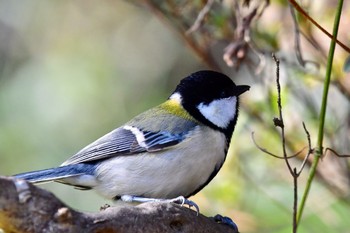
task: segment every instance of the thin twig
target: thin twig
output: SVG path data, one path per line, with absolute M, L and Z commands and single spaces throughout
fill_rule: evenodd
M 209 66 L 211 69 L 216 70 L 220 70 L 220 68 L 212 55 L 211 57 L 211 52 L 209 51 L 208 46 L 202 46 L 195 41 L 192 36 L 187 36 L 183 29 L 183 28 L 180 27 L 180 29 L 175 31 L 185 42 L 205 64 Z M 153 13 L 163 21 L 171 25 L 171 19 L 168 15 L 163 12 L 159 5 L 154 2 L 150 0 L 144 0 L 145 3 Z M 179 17 L 176 14 L 177 18 Z
M 289 2 L 293 5 L 295 9 L 303 15 L 313 24 L 325 34 L 331 39 L 333 40 L 341 47 L 346 51 L 349 53 L 350 53 L 350 48 L 345 45 L 341 42 L 335 37 L 326 30 L 320 25 L 310 16 L 309 16 L 307 12 L 303 10 L 303 8 L 294 0 L 289 0 Z
M 254 132 L 251 133 L 253 142 L 258 149 L 267 154 L 273 157 L 278 158 L 283 158 L 279 156 L 274 154 L 271 152 L 270 152 L 266 149 L 258 145 L 254 137 Z
M 303 160 L 303 161 L 298 172 L 297 173 L 298 177 L 300 175 L 304 168 L 309 157 L 313 152 L 314 150 L 312 148 L 311 143 L 311 139 L 310 134 L 307 129 L 305 124 L 303 121 L 303 127 L 307 136 L 308 143 L 308 147 L 309 149 L 307 154 Z
M 294 175 L 293 171 L 287 157 L 285 138 L 284 124 L 282 111 L 281 96 L 281 88 L 279 80 L 279 61 L 276 57 L 275 54 L 272 54 L 272 56 L 276 64 L 276 77 L 277 93 L 277 102 L 279 113 L 279 118 L 274 118 L 274 122 L 275 126 L 277 126 L 281 128 L 281 135 L 282 143 L 283 155 L 285 159 L 286 164 L 291 174 Z
M 259 75 L 263 70 L 266 64 L 266 59 L 264 55 L 260 52 L 259 51 L 259 50 L 252 39 L 249 40 L 248 45 L 252 52 L 256 54 L 259 60 L 259 64 L 256 66 L 251 69 L 253 69 L 255 70 L 254 75 Z
M 289 1 L 288 3 L 291 14 L 294 27 L 294 38 L 295 42 L 294 47 L 295 45 L 295 50 L 296 56 L 298 61 L 302 67 L 305 67 L 306 64 L 309 63 L 316 66 L 318 68 L 319 68 L 319 64 L 317 62 L 309 60 L 305 60 L 303 57 L 301 50 L 300 41 L 300 35 L 303 35 L 307 41 L 317 49 L 320 49 L 318 48 L 317 48 L 307 36 L 307 35 L 300 30 L 299 25 L 297 21 L 296 15 L 293 7 Z
M 338 157 L 344 158 L 349 157 L 350 157 L 350 155 L 342 154 L 337 153 L 336 151 L 330 148 L 326 148 L 325 151 L 324 155 L 325 154 L 326 155 L 328 150 L 329 151 L 330 151 Z
M 265 3 L 262 8 L 257 15 L 257 18 L 260 18 L 264 12 L 266 8 L 270 5 L 270 0 L 265 0 Z
M 292 3 L 288 2 L 289 8 L 291 13 L 292 19 L 294 25 L 294 29 L 295 49 L 297 59 L 301 65 L 302 66 L 304 67 L 305 65 L 305 60 L 304 60 L 301 52 L 300 43 L 300 34 L 299 25 L 297 21 L 296 16 L 294 9 L 291 4 Z
M 239 6 L 237 2 L 235 2 L 235 15 L 237 23 L 237 27 L 235 33 L 235 37 L 231 43 L 224 49 L 225 53 L 223 55 L 223 59 L 229 67 L 234 67 L 232 66 L 238 67 L 241 61 L 246 57 L 248 49 L 248 44 L 250 41 L 250 26 L 257 13 L 258 6 L 245 16 L 243 18 L 240 13 Z
M 187 30 L 185 34 L 188 35 L 196 31 L 203 25 L 204 21 L 205 18 L 210 11 L 212 6 L 215 1 L 216 0 L 208 0 L 204 7 L 202 9 L 199 13 L 193 25 Z
M 297 188 L 297 182 L 298 174 L 295 167 L 293 170 L 289 162 L 286 150 L 286 144 L 285 137 L 284 124 L 282 111 L 281 96 L 281 88 L 279 80 L 279 61 L 276 57 L 275 54 L 271 54 L 276 64 L 276 82 L 278 95 L 277 97 L 277 101 L 279 113 L 279 118 L 274 118 L 274 121 L 275 125 L 281 128 L 281 132 L 282 146 L 284 159 L 287 166 L 293 178 L 294 191 L 293 212 L 293 233 L 297 233 L 297 207 L 298 203 Z
M 300 32 L 301 34 L 307 42 L 311 45 L 320 53 L 322 58 L 325 60 L 327 58 L 324 50 L 315 39 L 312 34 L 308 35 L 301 29 L 300 28 Z M 318 69 L 320 66 L 321 65 L 317 62 L 311 61 L 307 61 L 313 63 Z
M 297 231 L 297 217 L 298 199 L 298 176 L 299 176 L 296 168 L 294 168 L 293 171 L 293 178 L 294 194 L 293 211 L 293 233 L 296 233 Z
M 254 136 L 254 132 L 251 133 L 253 134 L 251 134 L 253 142 L 258 149 L 267 154 L 278 159 L 285 159 L 285 157 L 283 156 L 279 156 L 275 154 L 260 146 L 256 141 Z M 303 151 L 306 147 L 302 148 L 301 150 L 290 156 L 287 156 L 288 159 L 296 157 Z

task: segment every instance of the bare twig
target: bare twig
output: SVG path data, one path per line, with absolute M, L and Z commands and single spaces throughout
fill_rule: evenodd
M 297 59 L 301 65 L 302 66 L 304 67 L 305 65 L 305 60 L 304 60 L 301 52 L 300 43 L 300 34 L 299 25 L 297 21 L 296 16 L 294 9 L 291 4 L 292 3 L 288 2 L 289 3 L 290 13 L 291 11 L 292 20 L 294 25 L 294 29 L 295 49 Z
M 276 82 L 278 95 L 277 97 L 277 101 L 279 113 L 279 118 L 274 118 L 274 124 L 279 127 L 281 128 L 281 132 L 282 146 L 284 159 L 287 166 L 293 178 L 294 192 L 293 213 L 293 233 L 296 233 L 297 229 L 297 205 L 298 201 L 297 190 L 297 179 L 299 175 L 298 174 L 296 170 L 296 168 L 292 169 L 290 163 L 289 163 L 287 154 L 286 149 L 285 135 L 284 126 L 283 116 L 282 112 L 281 95 L 281 88 L 279 80 L 279 61 L 273 53 L 272 56 L 276 64 Z
M 263 6 L 257 15 L 257 18 L 260 18 L 264 12 L 266 8 L 270 5 L 270 0 L 265 0 L 265 4 L 263 4 Z
M 202 46 L 189 35 L 187 35 L 184 31 L 183 27 L 181 27 L 174 31 L 185 41 L 186 45 L 190 47 L 201 60 L 212 69 L 215 70 L 220 70 L 220 68 L 208 49 L 208 46 Z M 178 15 L 174 15 L 177 17 L 170 18 L 169 14 L 165 13 L 163 9 L 161 9 L 157 3 L 151 0 L 144 0 L 145 3 L 153 13 L 163 21 L 168 23 L 172 27 L 173 22 L 171 21 L 175 18 L 179 18 Z M 183 25 L 185 23 L 183 22 L 179 24 Z
M 253 40 L 250 40 L 248 43 L 249 46 L 252 52 L 256 54 L 259 60 L 259 62 L 258 66 L 254 66 L 253 68 L 255 71 L 254 70 L 254 75 L 257 75 L 261 73 L 266 64 L 266 59 L 264 55 L 264 54 L 261 53 L 255 44 Z
M 278 156 L 259 146 L 256 142 L 254 138 L 254 133 L 252 133 L 252 138 L 255 145 L 263 152 L 277 158 L 282 158 L 284 159 L 289 171 L 293 178 L 294 195 L 293 210 L 293 233 L 297 233 L 297 217 L 298 209 L 297 211 L 298 203 L 298 178 L 302 171 L 310 154 L 313 152 L 311 145 L 310 135 L 303 122 L 303 126 L 307 136 L 309 148 L 308 155 L 305 157 L 300 169 L 299 171 L 294 167 L 293 169 L 291 166 L 288 159 L 291 157 L 287 155 L 285 132 L 281 100 L 281 88 L 279 80 L 279 61 L 273 53 L 272 56 L 276 64 L 276 83 L 278 95 L 277 98 L 277 102 L 279 114 L 279 117 L 275 117 L 273 120 L 275 126 L 281 128 L 281 137 L 282 143 L 283 157 Z M 304 148 L 294 155 L 295 157 L 304 150 Z
M 233 42 L 232 42 L 225 48 L 225 52 L 223 56 L 223 59 L 229 67 L 237 66 L 239 65 L 241 60 L 242 60 L 246 57 L 248 46 L 248 44 L 250 40 L 250 25 L 257 13 L 257 8 L 254 8 L 248 15 L 244 17 L 240 17 L 239 14 L 238 9 L 236 9 L 236 13 L 237 21 L 238 25 L 236 31 L 236 37 Z
M 350 157 L 350 155 L 344 154 L 340 154 L 338 153 L 334 150 L 330 148 L 326 148 L 325 151 L 325 156 L 327 153 L 327 151 L 329 151 L 336 155 L 338 157 L 344 158 L 349 157 Z
M 297 231 L 297 221 L 298 197 L 298 176 L 299 176 L 296 168 L 294 168 L 293 171 L 293 178 L 294 194 L 293 211 L 293 233 L 296 233 Z
M 212 6 L 215 1 L 216 0 L 208 0 L 204 7 L 203 8 L 199 13 L 193 25 L 186 31 L 186 35 L 188 35 L 196 31 L 203 25 L 205 18 L 211 9 Z
M 291 174 L 294 176 L 294 173 L 288 160 L 286 149 L 285 134 L 283 116 L 282 112 L 281 95 L 281 88 L 279 80 L 279 61 L 273 53 L 272 56 L 276 64 L 276 82 L 278 95 L 277 98 L 277 102 L 279 113 L 279 118 L 275 118 L 273 119 L 275 126 L 277 126 L 281 128 L 281 133 L 282 145 L 283 155 L 285 159 L 286 164 Z
M 304 31 L 300 29 L 300 32 L 301 34 L 307 42 L 315 48 L 320 54 L 323 59 L 326 60 L 327 57 L 326 56 L 325 52 L 318 42 L 315 39 L 312 34 L 307 35 Z M 311 61 L 307 61 L 312 63 L 318 68 L 320 68 L 320 64 L 317 62 Z
M 277 158 L 279 159 L 284 157 L 281 157 L 270 152 L 266 149 L 258 145 L 254 137 L 254 132 L 252 132 L 252 139 L 256 147 L 263 152 L 273 157 Z
M 279 156 L 271 152 L 264 148 L 259 145 L 258 144 L 255 139 L 254 134 L 254 132 L 251 133 L 253 134 L 251 134 L 253 142 L 258 149 L 267 154 L 278 159 L 284 159 L 284 156 Z M 306 147 L 302 148 L 301 150 L 290 156 L 287 156 L 288 159 L 296 157 L 303 151 Z
M 303 123 L 302 122 L 303 126 L 303 127 L 307 136 L 308 143 L 308 147 L 309 149 L 307 154 L 303 160 L 303 161 L 300 167 L 298 173 L 297 171 L 298 176 L 300 175 L 304 168 L 309 157 L 313 152 L 314 150 L 311 145 L 311 138 L 309 133 L 304 122 Z
M 325 34 L 331 39 L 333 40 L 341 47 L 346 51 L 349 53 L 350 53 L 350 48 L 345 45 L 336 38 L 326 30 L 320 25 L 310 16 L 308 14 L 295 0 L 289 0 L 289 2 L 293 5 L 295 9 L 303 15 L 313 24 Z
M 304 33 L 300 30 L 297 20 L 294 7 L 292 6 L 290 2 L 288 2 L 289 7 L 291 14 L 292 19 L 294 27 L 294 36 L 295 42 L 294 47 L 295 45 L 295 51 L 297 59 L 301 66 L 305 67 L 306 63 L 309 63 L 316 66 L 318 69 L 320 65 L 316 62 L 315 61 L 307 60 L 304 59 L 301 51 L 300 42 L 300 35 L 301 35 L 314 47 L 318 50 L 320 50 L 320 46 L 318 46 L 317 42 L 316 42 L 312 40 Z

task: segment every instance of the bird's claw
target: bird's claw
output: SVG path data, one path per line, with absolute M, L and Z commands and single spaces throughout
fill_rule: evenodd
M 181 196 L 171 199 L 163 199 L 151 198 L 141 197 L 130 195 L 123 195 L 119 198 L 123 201 L 126 202 L 139 202 L 143 203 L 148 202 L 157 202 L 174 203 L 178 204 L 182 206 L 184 205 L 188 205 L 190 208 L 193 207 L 196 209 L 197 217 L 199 214 L 199 209 L 198 205 L 194 202 L 185 198 L 186 197 Z
M 232 219 L 228 217 L 220 215 L 221 214 L 218 214 L 213 217 L 215 222 L 227 225 L 231 227 L 231 229 L 232 227 L 235 233 L 239 233 L 238 227 Z
M 104 203 L 104 205 L 100 207 L 100 211 L 103 211 L 111 207 L 110 205 L 106 203 L 105 205 Z
M 199 214 L 199 206 L 194 202 L 182 196 L 180 196 L 169 200 L 169 202 L 175 203 L 181 205 L 181 206 L 186 205 L 190 206 L 189 207 L 189 208 L 194 207 L 196 209 L 197 217 Z

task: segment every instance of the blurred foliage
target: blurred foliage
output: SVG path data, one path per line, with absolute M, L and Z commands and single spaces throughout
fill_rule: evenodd
M 9 175 L 25 171 L 57 166 L 84 146 L 113 129 L 119 126 L 135 115 L 163 101 L 168 96 L 182 76 L 186 75 L 199 65 L 190 52 L 183 48 L 179 40 L 155 18 L 143 9 L 123 2 L 105 1 L 105 4 L 98 4 L 93 1 L 64 1 L 52 2 L 32 1 L 25 3 L 21 1 L 0 1 L 0 34 L 4 39 L 0 41 L 0 50 L 2 61 L 0 84 L 0 120 L 1 124 L 0 137 L 0 174 Z M 49 188 L 62 199 L 79 209 L 96 210 L 106 201 L 96 197 L 93 192 L 81 192 L 59 184 L 48 184 Z M 81 198 L 82 194 L 88 199 Z
M 242 97 L 242 107 L 227 160 L 217 177 L 201 192 L 193 198 L 200 206 L 205 215 L 223 214 L 233 218 L 243 232 L 291 232 L 293 193 L 293 183 L 284 161 L 266 155 L 256 148 L 251 138 L 253 131 L 258 144 L 276 154 L 281 154 L 279 131 L 274 128 L 272 118 L 277 115 L 275 77 L 275 65 L 271 58 L 271 52 L 275 52 L 281 61 L 282 101 L 289 153 L 293 154 L 307 145 L 306 135 L 302 127 L 303 120 L 310 132 L 313 146 L 316 141 L 325 60 L 330 40 L 298 13 L 297 20 L 304 37 L 300 35 L 301 54 L 306 63 L 304 67 L 297 61 L 295 43 L 295 31 L 288 3 L 284 1 L 250 1 L 249 7 L 238 1 L 151 1 L 132 2 L 79 0 L 75 1 L 15 1 L 0 1 L 0 174 L 5 175 L 56 166 L 87 144 L 141 112 L 164 101 L 181 78 L 194 71 L 207 67 L 220 70 L 230 75 L 236 83 L 252 85 L 251 91 Z M 328 153 L 319 165 L 317 179 L 313 184 L 299 232 L 349 232 L 350 200 L 349 160 Z M 342 154 L 350 154 L 349 132 L 350 122 L 350 75 L 343 70 L 348 54 L 338 46 L 336 53 L 327 114 L 325 144 Z M 83 192 L 64 185 L 53 183 L 44 186 L 70 205 L 81 210 L 97 211 L 107 201 L 88 191 Z M 303 1 L 302 6 L 320 24 L 331 31 L 336 1 Z M 350 38 L 348 30 L 350 19 L 349 2 L 345 2 L 338 39 L 347 45 Z M 308 172 L 308 166 L 299 179 L 299 195 L 303 192 Z M 211 3 L 208 13 L 198 21 L 198 16 L 207 3 Z M 290 161 L 298 168 L 305 153 Z M 243 24 L 249 14 L 253 17 L 247 26 Z M 188 31 L 196 22 L 200 23 L 198 27 Z

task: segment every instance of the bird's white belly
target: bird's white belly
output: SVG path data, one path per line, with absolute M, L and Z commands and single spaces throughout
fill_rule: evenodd
M 133 155 L 124 155 L 112 158 L 101 163 L 96 171 L 97 185 L 94 187 L 99 193 L 108 198 L 112 198 L 123 195 L 131 195 L 158 198 L 173 198 L 181 195 L 186 196 L 190 194 L 206 182 L 214 170 L 219 168 L 225 160 L 226 144 L 226 139 L 223 133 L 211 129 L 207 127 L 202 126 L 194 129 L 188 137 L 182 142 L 167 150 L 156 152 Z

